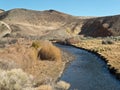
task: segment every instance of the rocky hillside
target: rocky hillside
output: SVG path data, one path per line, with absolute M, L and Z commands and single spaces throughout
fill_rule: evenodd
M 60 25 L 59 24 L 61 25 L 68 22 L 73 21 L 74 18 L 70 15 L 65 14 L 54 10 L 38 11 L 33 10 L 21 9 L 13 9 L 8 11 L 7 11 L 0 15 L 0 19 L 7 22 L 14 23 L 19 23 L 17 24 L 21 23 L 20 24 L 22 23 L 34 25 L 48 25 L 46 26 L 53 25 L 58 25 L 56 24 Z
M 90 19 L 88 19 L 84 25 L 82 27 L 82 31 L 79 33 L 84 35 L 87 36 L 99 37 L 114 36 L 120 36 L 120 15 L 115 15 L 117 16 L 111 16 L 101 17 Z
M 6 11 L 2 13 L 0 13 L 0 20 L 7 23 L 8 24 L 9 24 L 13 31 L 12 34 L 17 35 L 18 33 L 22 35 L 26 34 L 28 35 L 37 36 L 35 35 L 40 36 L 48 34 L 52 29 L 53 33 L 55 30 L 65 30 L 70 29 L 71 31 L 71 27 L 73 31 L 77 25 L 78 26 L 80 24 L 76 23 L 76 19 L 78 22 L 78 19 L 76 17 L 60 12 L 53 10 L 38 11 L 23 9 L 11 9 L 13 10 Z M 68 28 L 66 27 L 71 26 Z M 80 30 L 80 28 L 77 29 Z M 81 22 L 80 20 L 79 22 Z
M 55 10 L 51 10 L 39 11 L 23 9 L 13 9 L 11 10 L 2 12 L 1 14 L 0 12 L 0 20 L 4 22 L 9 25 L 12 31 L 11 31 L 10 35 L 16 37 L 35 36 L 49 39 L 60 38 L 60 39 L 67 38 L 71 37 L 75 35 L 79 35 L 97 37 L 115 36 L 119 36 L 120 34 L 120 27 L 119 23 L 120 21 L 120 17 L 119 15 L 115 16 L 101 17 L 86 17 L 74 16 L 59 12 Z
M 0 21 L 0 38 L 5 36 L 6 35 L 11 33 L 11 29 L 8 24 L 4 23 L 5 22 Z

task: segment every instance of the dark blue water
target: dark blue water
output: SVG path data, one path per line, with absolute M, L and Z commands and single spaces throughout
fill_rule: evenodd
M 76 60 L 73 61 L 66 69 L 61 78 L 61 80 L 63 80 L 68 82 L 72 85 L 71 86 L 70 90 L 120 90 L 120 81 L 115 78 L 115 76 L 111 75 L 108 70 L 104 61 L 103 61 L 97 56 L 93 54 L 83 50 L 79 49 L 69 46 L 57 45 L 58 46 L 63 49 L 64 49 L 69 52 L 70 52 L 74 55 L 76 56 Z

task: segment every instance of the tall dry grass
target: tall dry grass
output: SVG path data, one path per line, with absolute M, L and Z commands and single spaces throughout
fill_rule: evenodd
M 60 61 L 62 56 L 61 57 L 61 53 L 60 49 L 53 45 L 51 42 L 47 41 L 37 41 L 32 43 L 32 47 L 33 47 L 38 50 L 38 58 L 41 60 L 45 60 L 56 61 Z
M 55 46 L 51 44 L 47 44 L 49 45 L 44 45 L 41 49 L 38 54 L 38 58 L 39 56 L 41 60 L 53 60 L 51 61 L 56 60 L 61 60 L 61 54 L 60 49 Z

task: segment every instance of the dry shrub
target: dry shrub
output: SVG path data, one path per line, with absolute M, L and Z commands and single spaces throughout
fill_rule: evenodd
M 36 48 L 34 49 L 39 49 L 43 46 L 47 44 L 52 44 L 52 43 L 46 40 L 42 41 L 44 40 L 38 40 L 40 41 L 35 41 L 32 43 L 32 47 Z
M 33 78 L 28 75 L 20 69 L 13 69 L 9 71 L 0 70 L 0 90 L 32 90 L 30 89 L 32 86 L 32 80 Z
M 43 40 L 39 41 L 36 41 L 32 43 L 32 47 L 33 47 L 37 50 L 38 54 L 38 58 L 42 60 L 52 60 L 50 61 L 59 60 L 57 61 L 61 60 L 61 54 L 60 49 L 53 45 L 51 42 L 47 41 L 41 41 Z
M 52 43 L 48 42 L 44 42 L 44 43 L 41 47 L 40 52 L 39 50 L 38 57 L 42 60 L 51 60 L 52 61 L 57 60 L 61 60 L 61 53 L 60 49 L 53 45 Z
M 4 59 L 0 59 L 0 69 L 7 70 L 9 70 L 15 68 L 19 68 L 19 65 L 13 61 L 11 61 Z

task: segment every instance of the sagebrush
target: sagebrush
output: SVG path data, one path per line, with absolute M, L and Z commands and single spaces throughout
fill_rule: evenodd
M 2 70 L 0 70 L 0 90 L 31 90 L 30 87 L 31 89 L 33 84 L 32 83 L 32 78 L 33 80 L 32 76 L 30 76 L 24 72 L 20 69 L 13 69 L 11 70 L 6 70 L 8 71 Z

